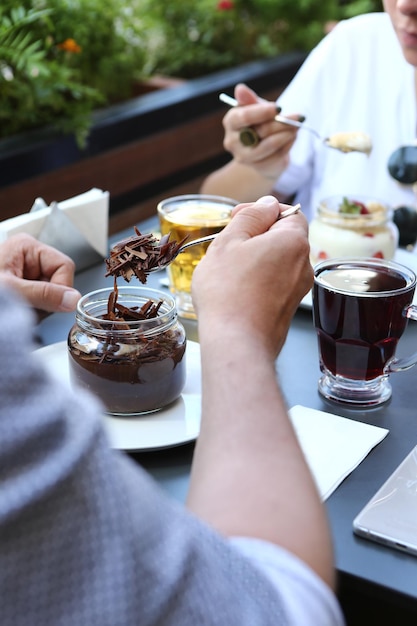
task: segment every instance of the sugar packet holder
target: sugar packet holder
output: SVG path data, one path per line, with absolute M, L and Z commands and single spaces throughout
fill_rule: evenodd
M 53 202 L 48 206 L 42 198 L 37 198 L 29 212 L 0 222 L 0 241 L 4 241 L 14 234 L 24 232 L 30 234 L 40 241 L 52 246 L 66 254 L 74 260 L 77 271 L 85 269 L 105 258 L 108 254 L 109 192 L 93 187 L 91 190 L 61 202 Z

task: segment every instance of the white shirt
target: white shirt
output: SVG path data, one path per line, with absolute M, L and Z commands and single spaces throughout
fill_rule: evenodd
M 306 116 L 306 124 L 314 128 L 324 137 L 343 131 L 361 131 L 370 135 L 374 147 L 370 156 L 360 153 L 343 153 L 325 146 L 310 133 L 300 130 L 296 141 L 290 153 L 290 165 L 277 182 L 275 188 L 277 192 L 285 196 L 296 194 L 296 201 L 301 202 L 303 211 L 311 221 L 320 200 L 335 194 L 370 195 L 395 207 L 404 204 L 415 207 L 416 199 L 411 187 L 402 186 L 390 177 L 387 168 L 388 157 L 398 146 L 416 143 L 416 101 L 414 83 L 414 67 L 406 63 L 389 17 L 386 13 L 373 13 L 358 16 L 339 23 L 318 45 L 311 53 L 292 81 L 277 101 L 282 108 L 282 114 L 298 113 Z
M 255 538 L 234 537 L 230 540 L 238 550 L 248 558 L 267 576 L 281 594 L 281 598 L 284 604 L 288 621 L 290 626 L 310 625 L 319 626 L 344 626 L 344 617 L 334 595 L 322 580 L 303 562 L 293 554 L 278 546 Z

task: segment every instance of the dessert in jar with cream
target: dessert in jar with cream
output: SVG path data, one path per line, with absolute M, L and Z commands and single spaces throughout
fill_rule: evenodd
M 186 370 L 185 352 L 186 348 L 185 330 L 177 317 L 174 297 L 159 290 L 131 286 L 118 289 L 116 301 L 113 297 L 113 289 L 105 288 L 91 292 L 82 297 L 78 304 L 75 323 L 69 332 L 68 345 L 70 380 L 76 386 L 80 386 L 94 393 L 105 404 L 107 414 L 133 416 L 158 411 L 176 400 L 180 395 L 185 384 Z
M 182 242 L 171 241 L 168 234 L 159 240 L 152 234 L 142 234 L 135 227 L 135 235 L 115 244 L 106 263 L 106 276 L 114 276 L 114 287 L 99 289 L 83 296 L 78 303 L 75 322 L 68 335 L 68 346 L 70 379 L 73 384 L 88 389 L 101 399 L 110 415 L 135 416 L 157 411 L 175 401 L 181 394 L 186 379 L 186 337 L 184 328 L 178 319 L 175 299 L 169 294 L 142 286 L 117 287 L 117 278 L 121 277 L 128 283 L 133 277 L 145 284 L 149 273 L 175 257 Z
M 342 196 L 334 196 L 321 202 L 317 210 L 317 214 L 309 226 L 310 258 L 313 265 L 324 259 L 349 256 L 381 258 L 389 260 L 393 258 L 398 245 L 398 229 L 392 220 L 392 211 L 387 205 L 379 201 L 361 196 L 350 197 Z

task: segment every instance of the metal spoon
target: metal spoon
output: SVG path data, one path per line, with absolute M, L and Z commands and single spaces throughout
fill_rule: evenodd
M 219 233 L 216 233 L 192 240 L 183 244 L 178 248 L 173 256 L 163 264 L 155 266 L 151 268 L 144 270 L 148 273 L 165 269 L 179 254 L 183 252 L 190 247 L 201 244 L 210 242 L 216 238 Z M 299 212 L 301 208 L 301 204 L 299 203 L 281 212 L 277 220 L 288 217 L 295 214 Z
M 278 114 L 274 117 L 275 121 L 305 130 L 313 134 L 322 142 L 327 146 L 345 153 L 352 152 L 360 152 L 370 154 L 372 147 L 372 142 L 369 136 L 364 133 L 359 131 L 347 132 L 342 132 L 336 133 L 328 137 L 323 137 L 314 129 L 301 122 L 294 120 Z M 219 93 L 219 99 L 233 108 L 239 105 L 236 99 L 224 93 Z

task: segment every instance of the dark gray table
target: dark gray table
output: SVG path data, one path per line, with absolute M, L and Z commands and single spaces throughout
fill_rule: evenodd
M 390 433 L 343 482 L 326 502 L 334 540 L 336 561 L 339 578 L 341 600 L 350 624 L 391 623 L 397 625 L 417 624 L 417 558 L 354 536 L 352 530 L 352 520 L 363 506 L 417 442 L 417 368 L 392 376 L 393 398 L 383 408 L 367 411 L 351 411 L 324 401 L 317 392 L 317 382 L 319 375 L 317 343 L 310 310 L 300 309 L 295 316 L 277 366 L 280 382 L 289 407 L 299 404 L 388 428 Z M 132 458 L 141 463 L 174 498 L 184 501 L 187 490 L 193 450 L 193 443 L 168 450 L 131 454 Z M 39 340 L 45 345 L 65 340 L 74 319 L 73 314 L 58 314 L 50 316 L 41 322 L 38 328 Z M 104 262 L 76 275 L 76 286 L 83 293 L 112 284 L 112 278 L 105 279 Z M 417 323 L 410 321 L 397 353 L 405 355 L 417 350 Z M 197 340 L 197 324 L 184 321 L 188 337 Z M 161 288 L 160 281 L 164 274 L 160 272 L 149 277 L 149 286 Z M 149 220 L 139 225 L 143 233 L 156 230 L 155 220 Z M 131 233 L 130 229 L 111 239 L 116 240 Z

